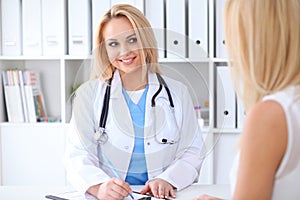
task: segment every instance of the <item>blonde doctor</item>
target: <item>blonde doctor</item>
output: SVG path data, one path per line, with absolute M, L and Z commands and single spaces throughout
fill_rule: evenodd
M 161 75 L 158 65 L 158 56 L 155 38 L 149 23 L 142 13 L 134 7 L 126 4 L 121 4 L 113 7 L 106 12 L 100 24 L 97 39 L 97 47 L 95 51 L 95 64 L 91 79 L 78 88 L 74 98 L 72 115 L 68 137 L 65 162 L 69 181 L 78 191 L 87 192 L 100 199 L 111 200 L 122 199 L 133 192 L 130 185 L 145 185 L 140 192 L 144 194 L 149 192 L 158 198 L 175 197 L 174 191 L 183 189 L 197 180 L 202 162 L 201 152 L 202 148 L 202 140 L 190 96 L 186 87 L 182 83 Z

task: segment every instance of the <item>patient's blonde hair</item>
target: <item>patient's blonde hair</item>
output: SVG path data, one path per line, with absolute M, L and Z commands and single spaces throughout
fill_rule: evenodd
M 264 96 L 276 92 L 285 88 L 290 85 L 300 84 L 300 0 L 228 0 L 225 7 L 225 39 L 229 57 L 232 75 L 237 93 L 242 98 L 246 111 Z

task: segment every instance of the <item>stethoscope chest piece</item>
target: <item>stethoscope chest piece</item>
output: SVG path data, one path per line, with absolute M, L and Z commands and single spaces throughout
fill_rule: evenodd
M 107 139 L 108 141 L 108 136 L 105 130 L 105 129 L 100 127 L 99 130 L 96 131 L 94 135 L 94 139 L 99 143 L 102 144 L 106 143 Z

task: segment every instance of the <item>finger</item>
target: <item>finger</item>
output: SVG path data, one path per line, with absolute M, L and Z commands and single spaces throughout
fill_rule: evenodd
M 163 186 L 159 186 L 158 189 L 158 194 L 159 198 L 165 198 L 165 188 Z
M 118 178 L 115 178 L 114 180 L 115 184 L 119 185 L 119 186 L 129 193 L 132 193 L 132 190 L 129 184 L 123 180 Z
M 145 194 L 149 192 L 150 192 L 150 188 L 148 183 L 147 183 L 144 188 L 140 191 L 141 194 Z
M 158 186 L 156 185 L 152 185 L 150 188 L 151 192 L 154 197 L 159 198 Z
M 172 198 L 176 198 L 175 192 L 173 188 L 170 190 L 170 195 Z
M 124 181 L 120 179 L 113 179 L 113 185 L 111 187 L 112 192 L 113 190 L 113 195 L 114 197 L 120 199 L 121 197 L 121 199 L 127 196 L 128 196 L 129 193 L 131 193 L 131 189 L 129 185 Z

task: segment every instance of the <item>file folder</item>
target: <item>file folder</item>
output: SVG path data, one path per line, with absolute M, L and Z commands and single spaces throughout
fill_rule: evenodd
M 22 0 L 22 5 L 23 33 L 23 55 L 33 55 L 38 56 L 42 55 L 42 23 L 41 18 L 42 20 L 41 7 L 41 0 Z
M 216 24 L 215 31 L 216 35 L 215 48 L 216 57 L 226 59 L 227 57 L 226 47 L 225 44 L 226 44 L 224 30 L 224 18 L 223 20 L 224 14 L 224 8 L 226 0 L 217 0 L 216 3 L 215 11 L 216 15 L 216 21 L 215 26 Z
M 98 27 L 102 18 L 106 11 L 108 11 L 110 7 L 110 2 L 109 0 L 105 1 L 101 0 L 92 0 L 92 29 L 93 33 L 92 40 L 92 46 L 94 50 L 96 47 L 95 45 L 96 39 L 98 32 Z
M 222 129 L 233 129 L 235 128 L 236 120 L 236 98 L 235 93 L 229 73 L 229 68 L 226 66 L 218 66 L 217 69 L 216 79 L 217 83 L 216 85 L 217 101 L 217 112 L 217 128 Z
M 91 35 L 91 29 L 92 31 L 91 22 L 91 0 L 69 0 L 68 3 L 68 11 L 69 39 L 68 37 L 69 43 L 69 52 L 68 50 L 69 55 L 90 55 L 91 53 L 91 40 L 92 42 Z
M 188 45 L 188 57 L 192 59 L 197 59 L 201 58 L 208 57 L 208 4 L 207 0 L 189 0 L 188 5 L 188 19 L 189 25 L 188 23 L 189 33 L 188 31 L 189 36 Z
M 153 29 L 157 42 L 157 43 L 159 58 L 164 58 L 165 56 L 165 31 L 164 22 L 165 18 L 164 13 L 165 8 L 164 7 L 164 1 L 158 0 L 145 0 L 145 15 L 149 21 Z
M 43 55 L 65 55 L 66 53 L 66 30 L 65 28 L 67 23 L 66 22 L 65 10 L 66 8 L 66 0 L 42 0 L 42 29 L 43 29 L 42 33 L 43 37 L 42 36 L 43 42 Z
M 186 17 L 185 0 L 166 0 L 166 36 L 167 36 L 166 40 L 167 58 L 186 58 L 186 36 L 185 23 Z
M 2 37 L 1 41 L 2 47 L 2 55 L 7 56 L 18 56 L 22 54 L 21 45 L 21 4 L 20 0 L 2 0 L 1 10 L 2 26 Z

